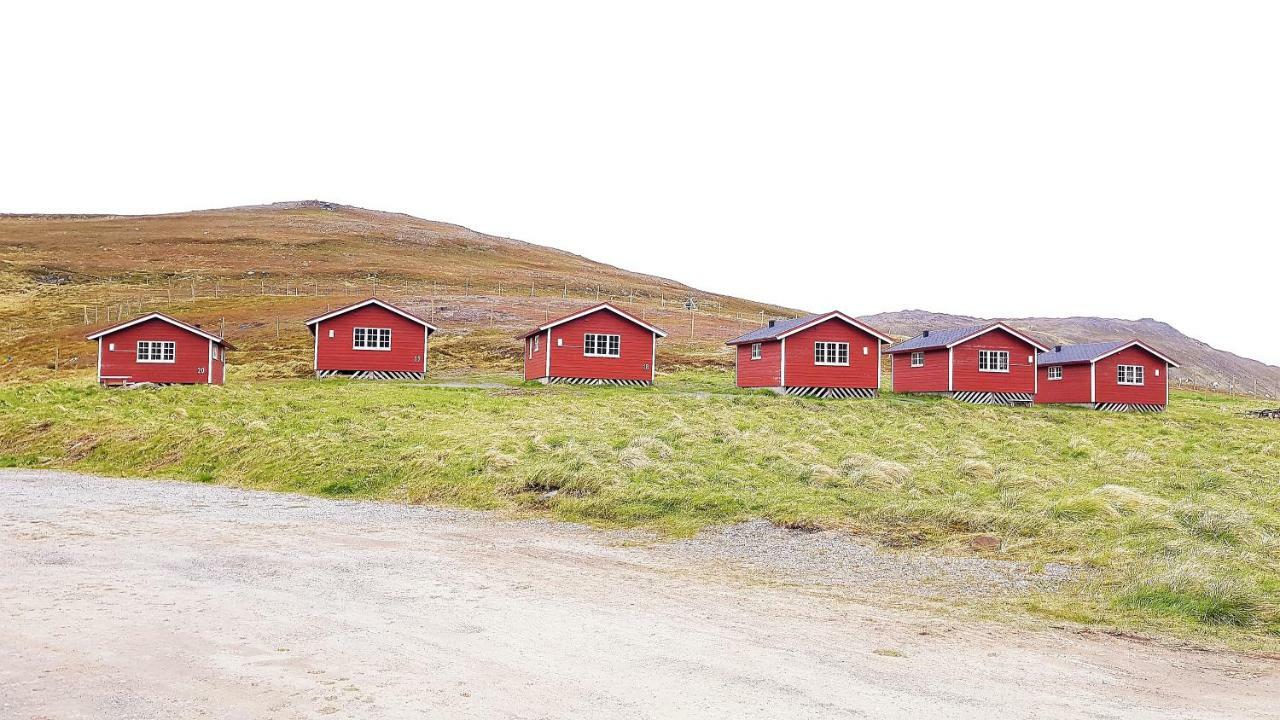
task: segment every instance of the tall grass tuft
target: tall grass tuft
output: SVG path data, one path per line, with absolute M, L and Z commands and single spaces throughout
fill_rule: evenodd
M 1257 589 L 1238 579 L 1216 578 L 1205 580 L 1201 570 L 1180 568 L 1173 571 L 1138 582 L 1118 600 L 1124 607 L 1147 610 L 1164 615 L 1181 616 L 1207 625 L 1250 626 L 1257 622 L 1260 605 Z
M 869 454 L 857 453 L 845 457 L 840 464 L 840 469 L 843 475 L 859 487 L 882 490 L 899 486 L 912 478 L 912 470 L 902 463 L 883 459 Z

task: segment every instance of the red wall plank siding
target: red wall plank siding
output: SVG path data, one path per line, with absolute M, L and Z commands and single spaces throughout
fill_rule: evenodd
M 781 343 L 777 341 L 761 342 L 761 357 L 757 360 L 751 360 L 751 343 L 736 346 L 737 358 L 737 387 L 767 387 L 772 388 L 781 387 Z
M 376 305 L 367 305 L 316 324 L 316 370 L 359 371 L 377 370 L 382 371 L 424 372 L 426 327 Z M 355 327 L 392 328 L 391 351 L 353 349 L 353 331 Z
M 1165 362 L 1139 347 L 1131 347 L 1098 361 L 1095 365 L 1096 379 L 1096 402 L 1103 403 L 1166 404 L 1168 369 Z M 1117 381 L 1117 366 L 1122 364 L 1129 365 L 1140 365 L 1144 367 L 1144 386 L 1120 385 Z
M 924 367 L 910 368 L 910 352 L 897 353 L 891 356 L 892 370 L 892 383 L 894 392 L 946 392 L 948 382 L 948 351 L 944 349 L 926 350 Z
M 785 384 L 790 387 L 877 388 L 879 376 L 878 342 L 876 337 L 839 319 L 833 318 L 784 338 L 786 361 Z M 814 361 L 814 342 L 849 342 L 849 366 L 818 365 Z
M 953 391 L 977 391 L 1034 393 L 1036 382 L 1034 367 L 1034 357 L 1039 351 L 1031 345 L 1000 329 L 995 329 L 952 348 L 953 355 L 952 386 Z M 981 349 L 1010 351 L 1009 373 L 982 372 L 978 368 L 978 352 Z
M 1090 363 L 1062 365 L 1062 380 L 1048 380 L 1048 366 L 1042 365 L 1039 369 L 1039 390 L 1035 400 L 1038 403 L 1090 403 Z
M 651 381 L 655 337 L 652 332 L 602 308 L 594 313 L 566 322 L 551 329 L 551 377 L 632 380 Z M 620 335 L 619 358 L 589 357 L 582 354 L 585 333 L 603 333 Z
M 159 319 L 152 319 L 101 337 L 101 358 L 98 375 L 108 384 L 149 382 L 162 383 L 209 383 L 209 363 L 210 343 L 208 339 Z M 175 361 L 171 363 L 136 363 L 136 350 L 138 340 L 175 341 Z M 220 373 L 214 375 L 214 383 L 221 382 Z
M 531 380 L 539 379 L 546 376 L 547 332 L 543 331 L 525 339 L 525 380 Z M 536 337 L 537 339 L 537 350 L 533 350 Z

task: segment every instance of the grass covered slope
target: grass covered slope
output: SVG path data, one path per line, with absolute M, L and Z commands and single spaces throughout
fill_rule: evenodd
M 724 374 L 664 376 L 655 390 L 510 386 L 493 389 L 446 389 L 413 385 L 323 381 L 281 381 L 107 392 L 80 381 L 0 388 L 0 462 L 11 465 L 59 467 L 123 475 L 163 476 L 276 490 L 518 511 L 608 525 L 647 527 L 682 535 L 706 526 L 762 517 L 786 526 L 836 528 L 875 536 L 888 544 L 964 553 L 975 533 L 1002 537 L 1001 557 L 1078 565 L 1080 581 L 1058 594 L 1023 598 L 1023 604 L 1042 614 L 1122 627 L 1215 637 L 1258 648 L 1280 646 L 1280 423 L 1241 417 L 1251 402 L 1223 396 L 1176 394 L 1166 415 L 1122 415 L 1048 406 L 1025 409 L 971 406 L 947 400 L 889 395 L 877 401 L 816 401 L 732 391 Z
M 433 368 L 511 369 L 521 350 L 515 336 L 547 320 L 608 300 L 672 333 L 658 350 L 662 367 L 729 367 L 733 360 L 722 342 L 758 326 L 765 318 L 800 314 L 784 308 L 699 290 L 674 280 L 629 271 L 563 251 L 405 215 L 312 201 L 145 216 L 0 216 L 0 384 L 46 380 L 54 369 L 76 372 L 93 367 L 96 350 L 85 334 L 155 310 L 220 331 L 239 349 L 233 362 L 257 378 L 309 375 L 313 347 L 304 320 L 375 294 L 420 314 L 442 329 L 433 341 Z M 693 296 L 698 308 L 690 314 L 681 303 Z M 455 352 L 445 355 L 435 353 L 442 343 Z

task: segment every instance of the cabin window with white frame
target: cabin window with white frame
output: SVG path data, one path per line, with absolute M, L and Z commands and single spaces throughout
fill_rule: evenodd
M 175 341 L 157 341 L 139 340 L 137 344 L 136 361 L 144 363 L 171 363 L 175 362 L 176 345 Z
M 849 365 L 849 342 L 824 342 L 815 342 L 815 365 Z
M 1047 368 L 1047 376 L 1048 380 L 1061 380 L 1063 376 L 1063 368 L 1060 366 L 1052 366 Z
M 595 357 L 620 357 L 620 335 L 614 334 L 600 334 L 586 333 L 584 337 L 584 355 Z
M 751 346 L 751 352 L 750 356 L 751 360 L 757 360 L 761 359 L 762 355 L 762 347 L 761 343 L 753 343 Z
M 1009 361 L 1010 355 L 1009 351 L 993 350 L 979 350 L 978 359 L 978 369 L 982 372 L 1000 372 L 1005 373 L 1009 372 Z
M 391 349 L 391 328 L 364 328 L 358 327 L 353 329 L 353 349 L 362 350 L 380 350 L 385 351 Z
M 925 363 L 925 352 L 911 352 L 910 365 L 912 368 L 924 367 Z
M 535 353 L 540 351 L 540 335 L 534 335 L 532 346 Z
M 1117 365 L 1117 383 L 1123 385 L 1144 385 L 1144 367 L 1139 365 Z

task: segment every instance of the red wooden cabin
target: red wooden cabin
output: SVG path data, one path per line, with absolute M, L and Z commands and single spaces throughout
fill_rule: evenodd
M 161 313 L 155 312 L 105 329 L 89 335 L 86 339 L 98 341 L 98 382 L 105 385 L 128 385 L 142 383 L 173 384 L 224 384 L 226 351 L 234 348 L 222 338 Z
M 880 388 L 881 346 L 893 342 L 889 336 L 841 312 L 833 311 L 784 320 L 771 320 L 767 326 L 741 336 L 726 343 L 735 347 L 737 386 L 743 387 L 770 388 L 786 394 L 826 397 L 874 397 Z
M 428 368 L 427 353 L 429 336 L 438 329 L 421 318 L 401 308 L 376 298 L 370 299 L 329 312 L 305 322 L 314 338 L 314 371 L 319 378 L 344 376 L 365 379 L 424 379 Z
M 525 379 L 551 383 L 651 385 L 655 376 L 656 340 L 666 336 L 665 332 L 607 303 L 603 303 L 546 323 L 521 336 L 524 342 Z
M 1031 405 L 1034 401 L 1037 389 L 1037 353 L 1049 350 L 1028 336 L 1002 323 L 945 330 L 930 330 L 890 348 L 892 385 L 895 392 L 944 394 L 963 401 L 986 404 Z
M 1051 351 L 1039 354 L 1039 391 L 1036 398 L 1038 402 L 1075 404 L 1102 410 L 1147 412 L 1162 412 L 1168 404 L 1169 369 L 1178 367 L 1177 363 L 1140 340 L 1126 340 L 1054 347 Z

